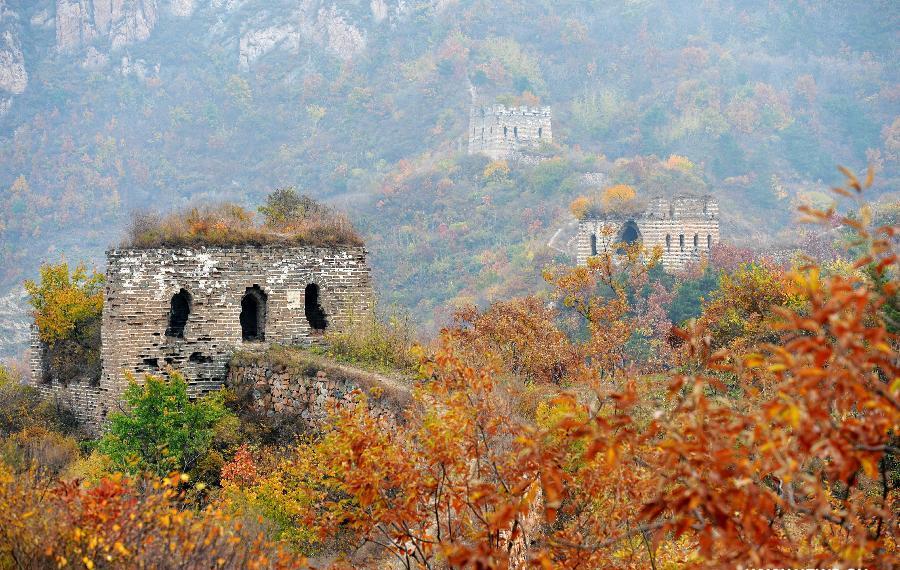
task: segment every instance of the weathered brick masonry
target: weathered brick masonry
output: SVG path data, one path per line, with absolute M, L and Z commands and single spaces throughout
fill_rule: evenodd
M 653 200 L 642 212 L 627 216 L 617 215 L 590 217 L 581 221 L 575 241 L 576 256 L 578 265 L 585 265 L 588 257 L 607 251 L 616 243 L 640 241 L 647 249 L 660 248 L 662 252 L 662 263 L 666 270 L 677 270 L 703 258 L 720 239 L 718 202 L 710 197 L 677 196 L 669 199 L 661 198 Z
M 267 423 L 278 425 L 300 421 L 304 427 L 316 429 L 322 426 L 333 406 L 351 407 L 357 404 L 357 391 L 367 394 L 367 403 L 373 414 L 390 422 L 397 422 L 411 399 L 409 387 L 398 380 L 342 365 L 308 359 L 298 351 L 274 346 L 271 351 L 264 353 L 239 353 L 229 366 L 226 384 L 240 401 L 244 402 Z
M 77 418 L 89 426 L 95 423 L 98 416 L 101 399 L 101 390 L 99 385 L 86 378 L 77 378 L 64 382 L 57 378 L 45 377 L 44 366 L 46 355 L 46 347 L 40 339 L 37 327 L 32 324 L 30 343 L 30 366 L 32 377 L 32 384 L 45 399 L 54 401 L 72 411 Z
M 273 344 L 289 345 L 316 342 L 325 330 L 341 330 L 356 318 L 362 318 L 372 309 L 373 297 L 370 273 L 363 247 L 249 246 L 230 247 L 115 249 L 107 251 L 107 282 L 102 319 L 101 346 L 102 371 L 98 387 L 85 382 L 70 382 L 66 387 L 54 381 L 47 382 L 42 373 L 43 347 L 35 335 L 32 366 L 33 384 L 47 394 L 72 403 L 80 417 L 96 428 L 110 410 L 118 408 L 130 374 L 139 379 L 145 374 L 159 374 L 170 367 L 184 375 L 192 397 L 223 387 L 230 357 L 236 349 L 260 350 Z
M 502 104 L 485 107 L 472 107 L 470 113 L 468 154 L 484 154 L 493 159 L 516 158 L 524 151 L 538 149 L 544 143 L 552 142 L 551 107 L 506 107 Z

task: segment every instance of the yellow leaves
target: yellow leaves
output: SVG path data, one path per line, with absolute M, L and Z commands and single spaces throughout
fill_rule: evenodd
M 483 172 L 483 177 L 488 180 L 498 180 L 506 178 L 511 172 L 507 162 L 504 160 L 498 160 L 488 163 Z
M 665 163 L 665 168 L 672 170 L 680 170 L 686 172 L 693 170 L 696 166 L 689 159 L 683 156 L 671 154 Z
M 579 196 L 572 201 L 569 206 L 570 212 L 578 219 L 584 219 L 590 208 L 591 204 L 590 199 L 585 196 Z
M 98 318 L 102 312 L 104 276 L 96 271 L 89 275 L 84 265 L 80 264 L 70 271 L 69 265 L 64 261 L 56 265 L 46 264 L 40 268 L 40 282 L 28 280 L 23 284 L 30 297 L 29 301 L 34 309 L 34 317 L 42 340 L 49 343 L 69 337 L 79 323 Z
M 606 188 L 601 195 L 601 203 L 603 207 L 607 212 L 620 213 L 626 213 L 632 208 L 637 195 L 633 187 L 624 184 L 620 184 Z

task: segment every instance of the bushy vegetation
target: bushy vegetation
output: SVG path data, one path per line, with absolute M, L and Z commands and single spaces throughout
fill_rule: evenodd
M 85 379 L 95 382 L 99 380 L 100 368 L 100 326 L 102 313 L 104 276 L 96 271 L 88 273 L 84 265 L 79 265 L 70 270 L 68 263 L 63 261 L 58 264 L 45 264 L 40 268 L 40 281 L 27 280 L 24 286 L 29 295 L 29 301 L 33 309 L 33 317 L 41 340 L 46 347 L 45 366 L 45 380 L 56 379 L 64 382 Z
M 414 348 L 416 340 L 412 323 L 407 315 L 396 314 L 380 317 L 373 312 L 355 320 L 344 330 L 338 332 L 330 331 L 326 333 L 324 346 L 315 349 L 339 361 L 381 371 L 393 372 L 400 371 L 414 375 L 418 368 L 418 360 Z
M 196 473 L 203 459 L 209 454 L 216 431 L 216 426 L 230 415 L 223 403 L 223 394 L 218 392 L 193 401 L 188 398 L 187 385 L 182 376 L 174 372 L 167 379 L 148 375 L 140 384 L 132 380 L 123 396 L 127 411 L 110 413 L 108 429 L 98 445 L 98 449 L 109 457 L 116 469 L 131 474 L 151 473 L 161 477 L 171 472 Z
M 38 261 L 51 246 L 75 259 L 99 259 L 105 247 L 117 240 L 131 210 L 234 200 L 245 207 L 261 202 L 267 190 L 289 183 L 304 187 L 315 199 L 342 201 L 371 248 L 382 294 L 424 323 L 447 324 L 454 308 L 474 300 L 479 305 L 536 292 L 541 284 L 533 272 L 553 255 L 543 245 L 567 216 L 567 205 L 587 189 L 539 182 L 565 179 L 565 160 L 535 169 L 511 163 L 511 182 L 503 187 L 469 179 L 468 159 L 457 154 L 468 126 L 469 80 L 483 99 L 553 106 L 554 156 L 574 154 L 608 158 L 585 169 L 607 175 L 609 184 L 631 184 L 640 196 L 652 196 L 648 165 L 678 154 L 694 164 L 702 185 L 665 188 L 666 192 L 708 190 L 740 208 L 721 208 L 727 236 L 754 246 L 769 239 L 791 240 L 789 205 L 803 195 L 826 190 L 836 162 L 859 165 L 871 162 L 879 169 L 878 192 L 895 192 L 900 165 L 900 121 L 896 116 L 896 60 L 892 2 L 877 0 L 845 10 L 843 4 L 658 1 L 574 2 L 406 2 L 409 11 L 390 25 L 377 24 L 367 2 L 340 2 L 346 21 L 367 36 L 365 51 L 347 63 L 315 43 L 301 43 L 298 54 L 277 46 L 243 70 L 235 46 L 259 30 L 297 25 L 296 6 L 289 1 L 250 0 L 226 16 L 226 3 L 199 3 L 191 19 L 162 18 L 148 40 L 128 46 L 129 61 L 146 61 L 147 75 L 124 74 L 117 54 L 101 69 L 83 68 L 84 54 L 59 57 L 52 33 L 26 26 L 30 85 L 0 122 L 5 135 L 0 142 L 0 282 L 6 290 L 37 274 Z M 54 13 L 53 1 L 17 2 L 18 22 Z M 429 290 L 427 275 L 443 286 Z
M 327 247 L 332 246 L 361 246 L 363 242 L 346 216 L 297 193 L 293 188 L 283 188 L 272 193 L 260 210 L 266 220 L 262 224 L 255 222 L 253 213 L 238 205 L 230 203 L 193 208 L 185 212 L 162 216 L 150 213 L 134 213 L 128 230 L 128 239 L 122 246 L 138 248 L 285 244 Z
M 529 296 L 456 311 L 455 321 L 432 344 L 417 348 L 419 381 L 401 400 L 379 376 L 350 368 L 312 352 L 285 347 L 236 354 L 234 364 L 262 362 L 304 375 L 319 369 L 362 386 L 356 405 L 337 407 L 322 430 L 291 442 L 260 439 L 225 410 L 222 395 L 189 401 L 183 381 L 151 378 L 128 389 L 126 411 L 113 416 L 100 445 L 80 445 L 38 414 L 17 418 L 3 408 L 0 465 L 0 565 L 169 566 L 175 561 L 266 568 L 303 563 L 297 551 L 314 557 L 316 567 L 377 567 L 392 559 L 408 568 L 504 568 L 524 563 L 556 568 L 713 568 L 768 565 L 873 567 L 897 559 L 897 496 L 900 480 L 896 435 L 900 429 L 900 388 L 893 308 L 900 288 L 895 226 L 874 227 L 868 207 L 857 201 L 849 214 L 805 208 L 809 218 L 840 229 L 845 256 L 824 266 L 813 259 L 789 269 L 761 260 L 745 262 L 718 251 L 719 263 L 669 277 L 658 270 L 656 257 L 635 244 L 594 258 L 586 267 L 547 266 L 548 297 Z M 372 320 L 373 331 L 333 343 L 343 359 L 397 365 L 410 337 Z M 32 393 L 7 380 L 0 384 L 0 403 L 18 410 Z M 400 422 L 370 411 L 369 398 L 394 397 Z M 871 184 L 851 176 L 838 194 L 856 196 Z

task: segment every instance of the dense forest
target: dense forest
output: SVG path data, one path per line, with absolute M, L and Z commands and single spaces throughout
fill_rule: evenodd
M 0 5 L 0 26 L 6 35 L 3 111 L 0 127 L 0 284 L 15 298 L 23 278 L 34 276 L 41 260 L 88 259 L 102 265 L 102 249 L 119 242 L 132 209 L 173 210 L 190 204 L 231 200 L 253 207 L 271 189 L 289 185 L 345 208 L 364 234 L 385 305 L 410 312 L 424 326 L 447 323 L 447 307 L 500 299 L 538 289 L 540 265 L 558 254 L 545 244 L 556 229 L 571 219 L 567 205 L 599 180 L 633 185 L 640 193 L 709 192 L 720 198 L 725 240 L 763 248 L 795 243 L 790 214 L 798 203 L 827 204 L 827 186 L 838 181 L 835 163 L 858 169 L 873 163 L 878 175 L 872 199 L 891 194 L 898 172 L 897 13 L 891 2 L 708 2 L 464 1 L 369 2 L 166 0 L 131 3 L 114 1 L 104 23 L 94 1 L 6 1 Z M 480 101 L 552 105 L 556 148 L 549 163 L 512 165 L 488 177 L 484 160 L 465 156 L 464 136 L 473 95 Z M 672 154 L 687 158 L 691 175 L 674 182 L 663 165 Z

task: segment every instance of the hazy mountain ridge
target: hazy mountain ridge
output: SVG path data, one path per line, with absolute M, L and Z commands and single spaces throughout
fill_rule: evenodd
M 696 179 L 721 199 L 725 237 L 759 244 L 779 235 L 798 200 L 820 200 L 838 162 L 858 169 L 873 161 L 882 192 L 893 187 L 900 163 L 900 131 L 895 7 L 889 1 L 860 6 L 850 2 L 788 3 L 783 6 L 722 0 L 703 3 L 643 1 L 599 5 L 585 1 L 550 2 L 249 0 L 6 0 L 0 21 L 0 115 L 0 193 L 0 284 L 12 290 L 45 259 L 99 259 L 132 208 L 173 209 L 198 201 L 235 199 L 250 206 L 274 186 L 296 184 L 317 197 L 342 202 L 367 231 L 379 279 L 391 298 L 455 267 L 433 299 L 420 290 L 412 302 L 416 314 L 428 314 L 445 301 L 526 290 L 518 279 L 533 267 L 536 244 L 546 244 L 581 185 L 570 182 L 591 171 L 613 172 L 610 181 L 654 188 L 655 161 L 676 153 L 693 161 Z M 550 104 L 554 110 L 554 135 L 566 164 L 551 175 L 552 193 L 527 167 L 500 186 L 481 179 L 478 165 L 458 158 L 467 125 L 471 83 L 482 96 Z M 497 257 L 517 270 L 490 270 Z M 514 217 L 509 225 L 492 222 L 497 215 Z M 443 226 L 458 240 L 441 237 Z

